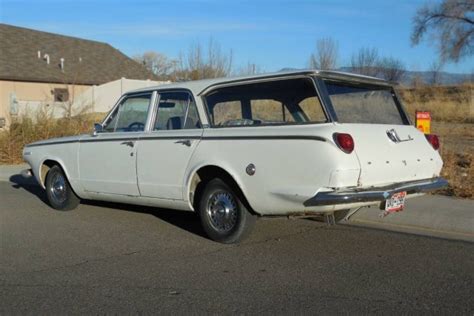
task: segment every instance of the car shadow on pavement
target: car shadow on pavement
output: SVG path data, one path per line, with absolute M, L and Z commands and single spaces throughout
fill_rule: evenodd
M 164 221 L 181 229 L 202 237 L 207 238 L 200 224 L 199 217 L 193 212 L 175 210 L 144 206 L 118 203 L 100 201 L 86 200 L 82 200 L 81 204 L 101 207 L 137 213 L 150 214 Z M 39 198 L 44 203 L 49 206 L 44 189 L 39 186 L 34 179 L 26 179 L 19 175 L 13 175 L 9 179 L 14 189 L 23 189 Z
M 23 189 L 36 196 L 44 203 L 47 204 L 47 200 L 46 195 L 43 189 L 38 184 L 34 178 L 26 179 L 22 176 L 19 174 L 15 174 L 17 175 L 12 175 L 9 179 L 10 183 L 12 183 L 12 187 L 16 189 Z
M 207 239 L 206 235 L 201 226 L 199 218 L 197 214 L 193 212 L 176 210 L 159 208 L 155 207 L 110 202 L 90 200 L 82 200 L 80 204 L 108 208 L 117 210 L 152 215 L 164 221 L 181 229 Z

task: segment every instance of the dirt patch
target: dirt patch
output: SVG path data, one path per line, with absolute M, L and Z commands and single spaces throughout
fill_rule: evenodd
M 439 136 L 441 144 L 440 151 L 444 164 L 442 172 L 442 176 L 446 178 L 449 182 L 449 187 L 442 191 L 443 194 L 466 198 L 474 198 L 474 124 L 464 123 L 433 122 L 432 128 L 432 132 Z

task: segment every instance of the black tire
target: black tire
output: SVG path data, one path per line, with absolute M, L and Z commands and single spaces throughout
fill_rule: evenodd
M 202 226 L 209 238 L 218 242 L 227 244 L 236 243 L 248 236 L 255 224 L 257 216 L 251 213 L 242 202 L 243 197 L 240 197 L 223 180 L 217 178 L 208 182 L 201 195 L 198 206 L 198 210 Z
M 47 173 L 45 182 L 46 192 L 47 198 L 49 203 L 54 209 L 63 211 L 67 211 L 75 209 L 79 204 L 80 200 L 73 191 L 63 171 L 59 165 L 54 165 Z

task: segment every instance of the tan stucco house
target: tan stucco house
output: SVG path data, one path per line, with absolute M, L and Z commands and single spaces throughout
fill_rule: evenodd
M 155 76 L 142 65 L 134 61 L 113 47 L 106 43 L 55 34 L 3 24 L 0 24 L 0 129 L 7 128 L 14 117 L 20 115 L 24 112 L 39 106 L 55 106 L 74 101 L 74 97 L 80 94 L 92 86 L 101 84 L 123 78 L 143 80 L 156 80 Z

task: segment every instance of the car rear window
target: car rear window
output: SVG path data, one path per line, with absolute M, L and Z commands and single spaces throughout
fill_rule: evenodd
M 352 84 L 330 81 L 325 81 L 327 90 L 332 104 L 340 123 L 386 124 L 399 125 L 405 125 L 404 118 L 391 87 L 379 86 L 351 85 Z

